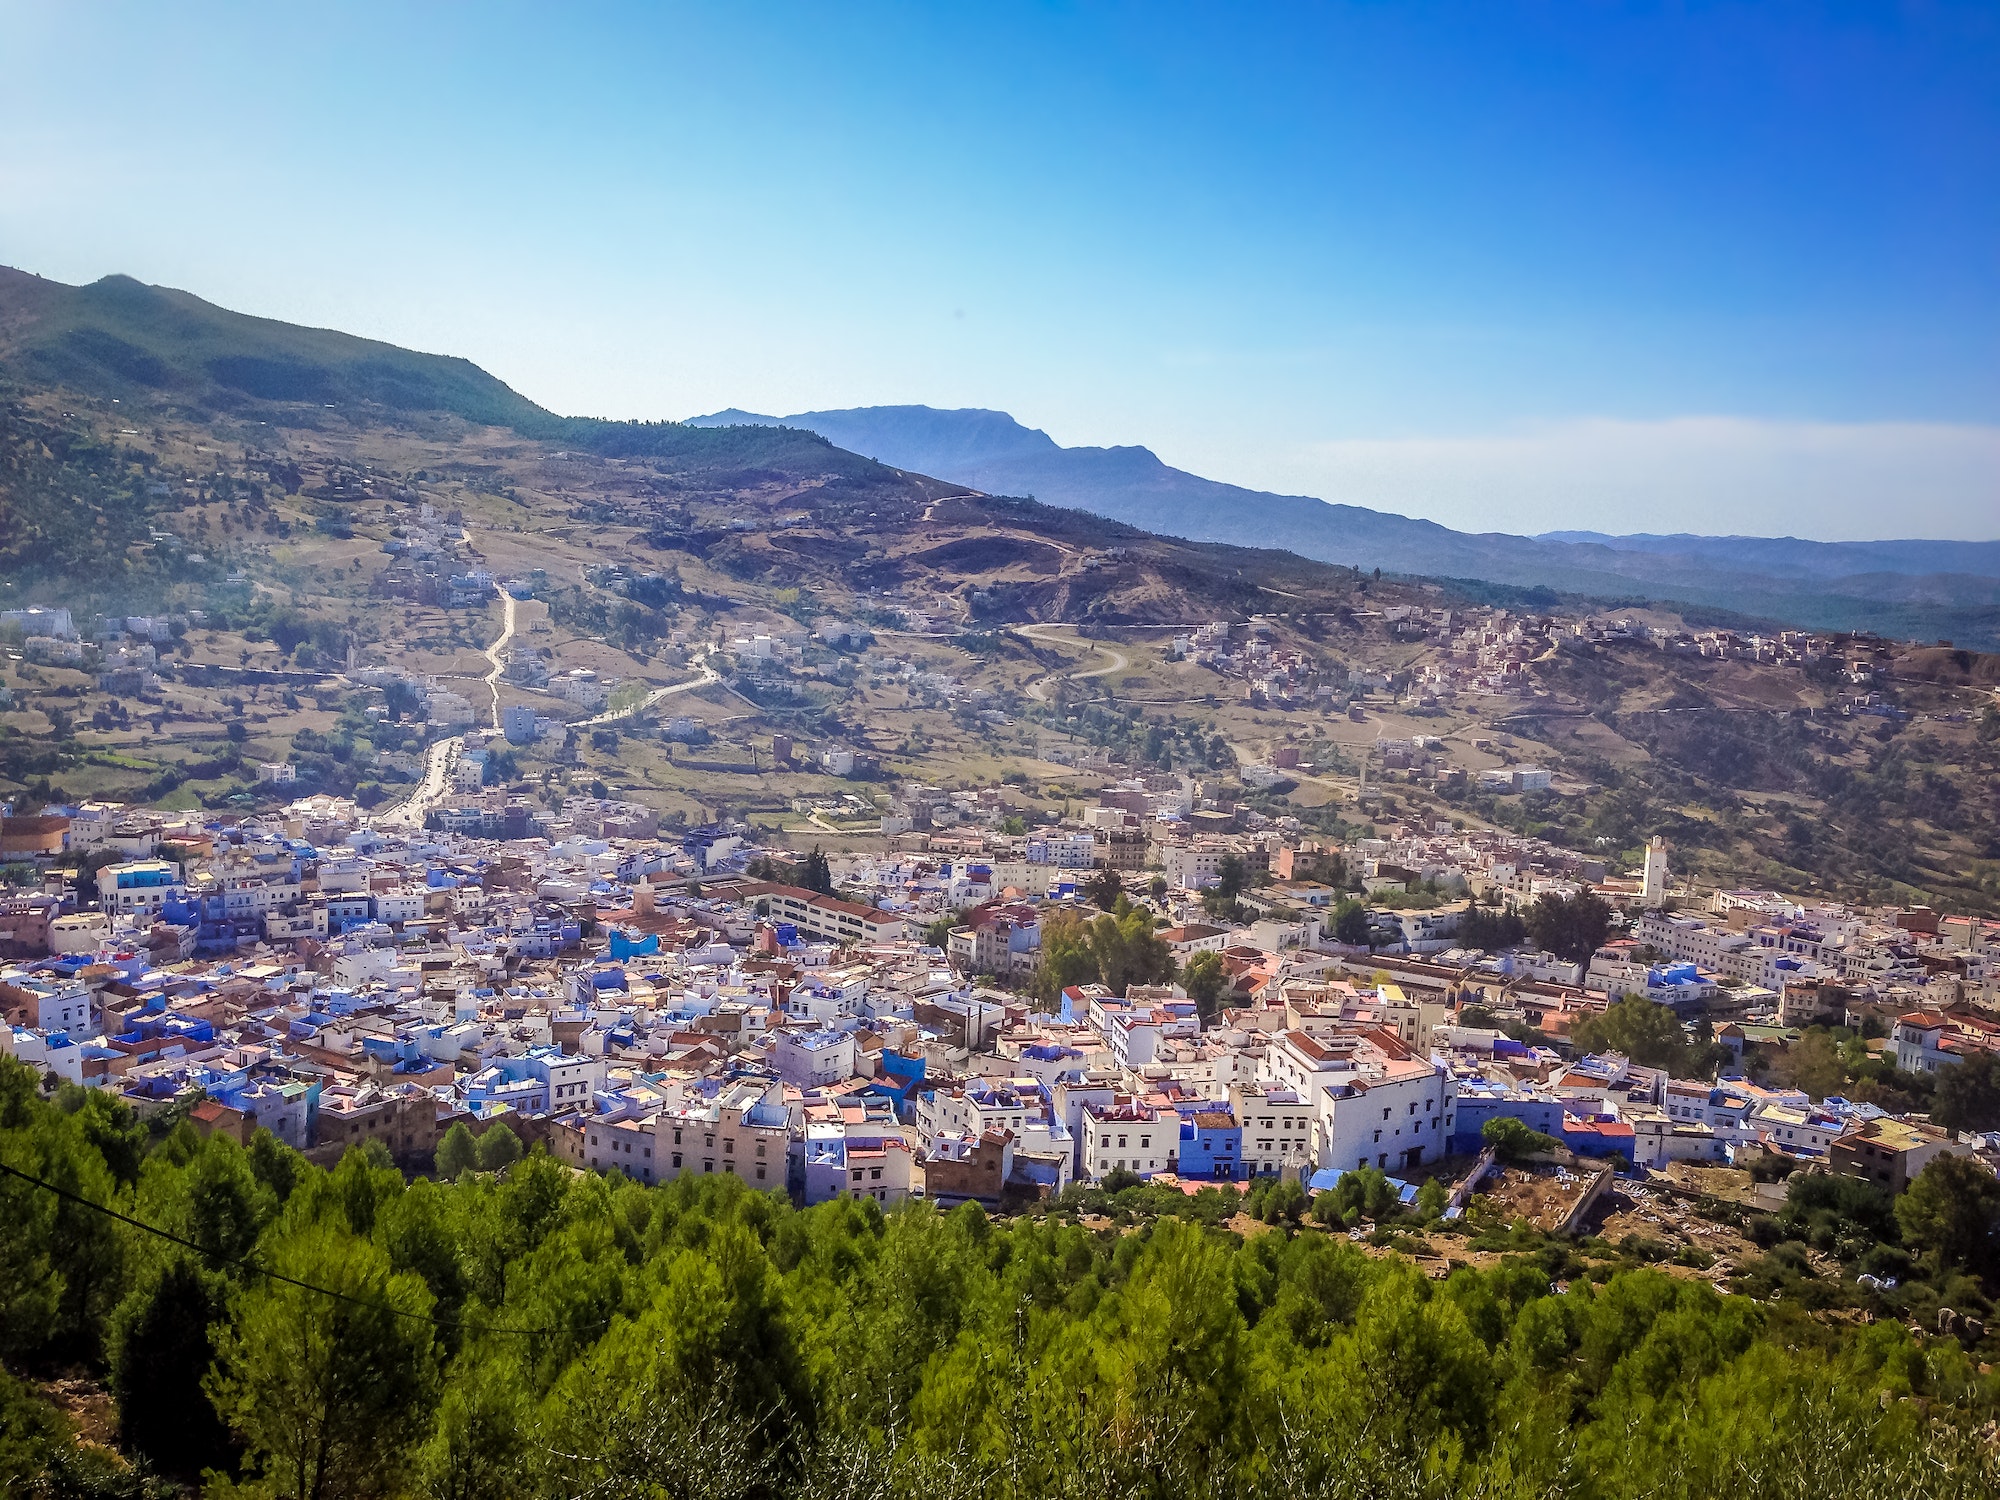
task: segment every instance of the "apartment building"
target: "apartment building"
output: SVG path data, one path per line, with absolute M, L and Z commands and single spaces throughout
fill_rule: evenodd
M 1267 1049 L 1260 1070 L 1261 1083 L 1290 1089 L 1312 1103 L 1314 1114 L 1314 1161 L 1316 1166 L 1346 1169 L 1372 1165 L 1385 1170 L 1414 1167 L 1445 1155 L 1452 1130 L 1454 1088 L 1447 1070 L 1415 1055 L 1396 1033 L 1380 1027 L 1316 1036 L 1297 1029 L 1278 1034 Z
M 661 1111 L 654 1120 L 656 1180 L 669 1181 L 682 1174 L 728 1172 L 757 1188 L 785 1187 L 788 1130 L 780 1083 L 746 1079 L 726 1086 L 712 1098 L 692 1100 Z
M 871 946 L 897 942 L 909 935 L 908 925 L 899 914 L 793 887 L 778 886 L 765 893 L 773 920 L 793 924 L 801 934 L 846 946 Z
M 1241 1124 L 1241 1159 L 1246 1176 L 1277 1175 L 1288 1165 L 1307 1170 L 1312 1164 L 1314 1111 L 1310 1102 L 1291 1088 L 1236 1085 L 1229 1090 L 1229 1101 L 1235 1117 Z
M 1129 1102 L 1084 1105 L 1081 1114 L 1082 1175 L 1095 1183 L 1114 1170 L 1125 1169 L 1143 1178 L 1175 1169 L 1179 1138 L 1179 1118 L 1176 1114 Z

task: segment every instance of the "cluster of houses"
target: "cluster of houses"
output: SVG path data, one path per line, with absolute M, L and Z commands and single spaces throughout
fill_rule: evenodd
M 913 849 L 834 859 L 837 897 L 747 873 L 765 854 L 737 827 L 667 831 L 640 805 L 591 798 L 466 826 L 392 831 L 336 798 L 305 798 L 273 816 L 224 820 L 89 803 L 0 823 L 0 859 L 42 875 L 0 899 L 0 1046 L 46 1078 L 114 1092 L 143 1113 L 189 1103 L 196 1126 L 246 1137 L 258 1127 L 327 1160 L 366 1139 L 421 1167 L 452 1122 L 506 1127 L 582 1169 L 621 1171 L 643 1183 L 721 1171 L 812 1203 L 834 1196 L 1018 1203 L 1119 1174 L 1191 1184 L 1287 1173 L 1310 1184 L 1361 1166 L 1420 1176 L 1479 1148 L 1487 1121 L 1512 1116 L 1577 1152 L 1645 1168 L 1780 1155 L 1900 1186 L 1937 1152 L 1985 1148 L 1870 1104 L 1755 1083 L 1749 1067 L 1694 1081 L 1570 1045 L 1577 1023 L 1632 995 L 1709 1022 L 1746 1064 L 1820 1018 L 1879 1029 L 1899 1068 L 1926 1073 L 2000 1046 L 1988 956 L 1996 925 L 1928 912 L 1863 913 L 1726 891 L 1698 917 L 1670 911 L 1664 852 L 1622 885 L 1574 856 L 1520 840 L 1414 829 L 1329 852 L 1274 828 L 1139 840 L 1133 869 L 1100 856 L 1134 822 L 1186 821 L 1179 798 L 1118 786 L 1081 826 L 1012 836 L 974 826 Z M 1521 949 L 1492 955 L 1456 942 L 1464 905 L 1382 914 L 1368 944 L 1338 942 L 1324 919 L 1336 891 L 1306 873 L 1335 851 L 1364 892 L 1416 885 L 1512 899 L 1591 885 L 1631 911 L 1630 929 L 1582 966 Z M 1044 924 L 1106 869 L 1120 875 L 1177 961 L 1216 954 L 1222 993 L 1193 998 L 1176 982 L 1029 992 Z M 1252 872 L 1244 910 L 1212 923 L 1200 898 L 1230 854 Z

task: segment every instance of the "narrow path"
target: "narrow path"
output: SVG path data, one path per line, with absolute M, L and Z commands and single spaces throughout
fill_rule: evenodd
M 704 662 L 695 678 L 656 689 L 639 703 L 624 709 L 606 712 L 578 722 L 573 727 L 581 728 L 599 726 L 632 716 L 653 706 L 670 696 L 704 687 L 719 681 L 719 674 Z
M 448 782 L 449 768 L 455 763 L 463 748 L 463 736 L 456 736 L 433 743 L 426 751 L 423 776 L 409 797 L 389 810 L 376 814 L 373 821 L 377 826 L 420 828 L 431 805 L 440 799 Z
M 516 599 L 503 589 L 504 613 L 502 634 L 484 653 L 492 668 L 484 680 L 491 695 L 491 728 L 501 728 L 501 709 L 498 691 L 498 682 L 504 669 L 504 654 L 516 631 Z
M 1107 645 L 1051 634 L 1058 626 L 1039 624 L 1012 627 L 1013 633 L 1043 644 L 1072 647 L 1080 651 L 1094 651 L 1110 660 L 1107 665 L 1087 671 L 1057 672 L 1031 683 L 1026 690 L 1029 697 L 1039 702 L 1047 702 L 1045 685 L 1065 677 L 1074 681 L 1106 676 L 1123 670 L 1130 665 L 1129 657 Z
M 463 736 L 453 736 L 434 743 L 426 749 L 423 775 L 409 796 L 394 806 L 374 816 L 376 826 L 420 828 L 430 807 L 442 797 L 449 782 L 450 769 L 463 750 Z M 500 727 L 501 712 L 497 685 L 503 669 L 503 655 L 516 631 L 516 600 L 503 589 L 504 612 L 502 634 L 483 652 L 491 667 L 484 681 L 491 696 L 491 723 L 494 728 Z

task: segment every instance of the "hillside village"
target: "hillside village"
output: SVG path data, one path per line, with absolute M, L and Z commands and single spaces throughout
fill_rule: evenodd
M 619 1171 L 645 1184 L 718 1171 L 810 1204 L 838 1197 L 1020 1208 L 1109 1182 L 1250 1186 L 1262 1177 L 1328 1191 L 1345 1172 L 1374 1167 L 1410 1193 L 1435 1176 L 1463 1200 L 1493 1166 L 1490 1122 L 1509 1118 L 1637 1184 L 1687 1165 L 1851 1173 L 1898 1191 L 1940 1153 L 2000 1155 L 2000 1137 L 1935 1124 L 1894 1089 L 2000 1050 L 2000 923 L 1925 909 L 1860 909 L 1756 890 L 1688 891 L 1658 839 L 1633 877 L 1608 874 L 1600 858 L 1499 831 L 1398 824 L 1333 843 L 1280 819 L 1223 812 L 1195 778 L 1167 772 L 1114 781 L 1059 824 L 1023 829 L 1007 788 L 905 794 L 878 849 L 793 862 L 741 823 L 668 830 L 643 803 L 573 796 L 554 811 L 506 793 L 434 791 L 380 817 L 321 793 L 251 816 L 180 815 L 94 801 L 5 819 L 0 858 L 37 873 L 0 903 L 2 1042 L 50 1088 L 74 1083 L 245 1141 L 259 1128 L 324 1163 L 372 1139 L 410 1171 L 425 1171 L 451 1127 L 506 1131 L 581 1169 Z M 1685 1072 L 1575 1040 L 1634 1003 L 1660 1016 Z M 1855 1038 L 1879 1091 L 1787 1067 L 1808 1028 L 1830 1024 Z M 1588 948 L 1548 952 L 1519 919 L 1580 911 Z M 1062 966 L 1092 923 L 1121 929 L 1087 978 L 1074 982 Z

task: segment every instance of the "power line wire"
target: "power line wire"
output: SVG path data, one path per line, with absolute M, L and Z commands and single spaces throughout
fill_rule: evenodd
M 570 1329 L 521 1328 L 503 1324 L 475 1325 L 462 1318 L 443 1318 L 430 1314 L 418 1313 L 309 1282 L 274 1271 L 246 1257 L 227 1255 L 207 1248 L 173 1232 L 147 1223 L 0 1161 L 0 1172 L 15 1177 L 61 1198 L 192 1251 L 209 1260 L 234 1265 L 267 1278 L 359 1306 L 440 1327 L 509 1334 L 524 1337 L 539 1337 L 609 1326 L 610 1317 Z

